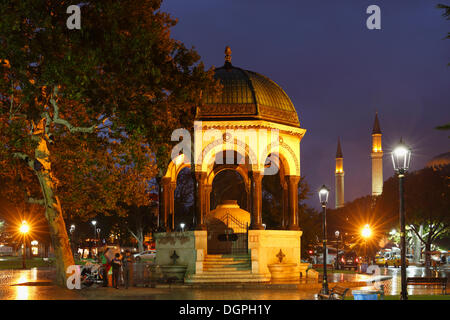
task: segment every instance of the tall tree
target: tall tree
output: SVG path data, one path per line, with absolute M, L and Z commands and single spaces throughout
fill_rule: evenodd
M 405 176 L 405 202 L 406 222 L 424 245 L 427 252 L 431 251 L 431 245 L 441 238 L 449 234 L 450 230 L 450 218 L 448 214 L 448 209 L 450 205 L 450 166 L 445 166 L 437 170 L 432 168 L 425 168 L 411 173 Z M 398 180 L 395 176 L 385 182 L 379 204 L 379 209 L 390 214 L 391 216 L 398 217 L 399 204 L 398 197 Z M 426 264 L 429 265 L 430 259 L 429 252 L 426 255 Z M 420 233 L 420 226 L 424 227 L 424 233 Z
M 0 5 L 0 57 L 2 61 L 0 80 L 0 103 L 1 135 L 5 138 L 0 153 L 1 164 L 9 168 L 10 180 L 26 186 L 37 185 L 40 194 L 39 198 L 27 196 L 27 201 L 44 206 L 56 259 L 57 283 L 64 284 L 66 277 L 65 269 L 74 263 L 63 218 L 63 212 L 56 185 L 65 182 L 56 179 L 55 166 L 64 167 L 63 163 L 56 163 L 51 152 L 66 139 L 78 138 L 91 148 L 93 139 L 101 138 L 101 132 L 108 132 L 110 139 L 121 134 L 142 133 L 159 161 L 165 165 L 170 149 L 170 135 L 173 129 L 190 125 L 194 108 L 199 103 L 202 89 L 213 85 L 211 71 L 206 73 L 197 53 L 170 37 L 170 28 L 176 24 L 176 20 L 160 10 L 161 0 L 94 1 L 81 3 L 81 29 L 69 30 L 66 26 L 68 1 L 55 0 L 41 1 L 28 0 L 20 1 L 9 0 Z M 95 158 L 85 163 L 89 166 L 95 167 Z M 34 174 L 27 176 L 26 170 Z

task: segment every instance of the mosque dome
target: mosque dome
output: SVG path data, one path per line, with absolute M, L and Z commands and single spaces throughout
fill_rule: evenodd
M 265 120 L 288 125 L 296 127 L 300 127 L 298 116 L 294 106 L 289 97 L 280 86 L 267 77 L 258 73 L 236 67 L 231 64 L 231 51 L 228 46 L 225 51 L 226 57 L 224 66 L 215 69 L 215 73 L 214 77 L 219 80 L 223 87 L 221 94 L 215 96 L 205 91 L 202 98 L 202 103 L 197 109 L 196 120 Z
M 448 165 L 450 165 L 450 152 L 448 152 L 436 156 L 431 159 L 431 160 L 427 162 L 426 167 L 437 168 L 442 167 Z

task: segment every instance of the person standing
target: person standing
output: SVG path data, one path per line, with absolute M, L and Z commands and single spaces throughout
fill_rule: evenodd
M 119 289 L 118 286 L 119 286 L 120 278 L 120 272 L 122 264 L 122 262 L 120 258 L 120 254 L 116 252 L 115 257 L 111 262 L 112 268 L 112 283 L 114 288 Z
M 102 273 L 103 283 L 103 287 L 107 287 L 108 285 L 108 272 L 111 266 L 109 261 L 107 257 L 106 258 L 106 254 L 109 249 L 110 248 L 106 248 L 105 250 L 101 252 L 100 257 L 100 262 L 102 265 Z
M 125 255 L 122 259 L 123 276 L 125 288 L 128 289 L 129 285 L 133 285 L 132 273 L 133 263 L 133 256 L 132 258 L 131 253 L 129 250 L 125 250 Z M 131 277 L 131 281 L 130 283 L 130 279 Z

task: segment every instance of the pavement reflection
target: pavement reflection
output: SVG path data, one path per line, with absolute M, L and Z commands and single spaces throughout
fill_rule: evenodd
M 0 299 L 5 300 L 61 300 L 102 299 L 171 300 L 295 300 L 314 299 L 319 290 L 317 289 L 319 281 L 314 281 L 316 286 L 307 286 L 311 281 L 302 282 L 305 286 L 297 288 L 293 287 L 287 288 L 273 286 L 269 288 L 253 288 L 237 289 L 233 287 L 207 288 L 178 287 L 134 288 L 117 290 L 110 288 L 91 288 L 80 290 L 70 290 L 52 285 L 55 269 L 33 269 L 29 270 L 0 270 Z M 379 278 L 385 286 L 385 295 L 400 295 L 400 268 L 380 268 Z M 329 273 L 329 282 L 365 282 L 366 286 L 350 288 L 354 290 L 364 288 L 373 288 L 372 280 L 374 276 L 366 274 Z M 421 267 L 410 266 L 407 270 L 407 276 L 427 276 L 431 275 L 443 277 L 449 277 L 450 268 L 441 269 L 437 273 Z M 441 294 L 441 289 L 437 287 L 408 286 L 408 295 L 421 294 Z

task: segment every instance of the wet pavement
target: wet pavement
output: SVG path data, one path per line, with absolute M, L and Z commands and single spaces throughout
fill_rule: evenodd
M 0 270 L 0 299 L 3 300 L 55 300 L 53 299 L 64 300 L 79 299 L 79 296 L 75 293 L 65 289 L 56 286 L 52 284 L 54 270 L 48 269 L 45 270 L 34 268 L 30 270 Z M 19 285 L 21 284 L 32 284 L 30 285 Z
M 385 285 L 385 295 L 399 295 L 401 291 L 401 279 L 400 268 L 396 268 L 392 267 L 386 268 L 380 268 L 380 276 L 392 277 L 393 278 L 381 281 L 381 283 Z M 430 270 L 423 267 L 410 266 L 407 268 L 406 277 L 445 277 L 449 278 L 450 274 L 450 266 L 448 265 L 443 267 L 442 267 L 437 271 Z M 442 288 L 439 286 L 413 286 L 409 285 L 407 289 L 409 295 L 425 295 L 442 294 Z M 367 275 L 355 275 L 361 278 L 368 277 L 370 281 L 371 276 Z M 355 291 L 361 288 L 354 288 Z
M 303 282 L 298 287 L 286 286 L 245 286 L 239 289 L 235 286 L 221 286 L 216 288 L 204 287 L 158 285 L 154 288 L 134 287 L 127 290 L 123 288 L 118 289 L 108 288 L 88 288 L 80 290 L 70 290 L 58 287 L 52 284 L 54 269 L 38 269 L 28 270 L 0 270 L 0 299 L 5 300 L 69 300 L 90 299 L 159 300 L 297 300 L 314 299 L 320 287 L 318 280 L 315 284 Z M 380 268 L 380 274 L 377 278 L 385 285 L 385 295 L 400 295 L 400 268 L 390 268 Z M 362 274 L 330 273 L 328 277 L 330 283 L 337 282 L 346 283 L 365 282 L 370 288 L 374 276 Z M 408 286 L 408 294 L 441 294 L 441 287 Z M 437 275 L 431 271 L 426 272 L 425 268 L 410 266 L 407 270 L 407 277 Z M 450 267 L 440 269 L 437 274 L 441 277 L 450 277 Z M 354 287 L 350 290 L 360 289 L 360 287 Z

